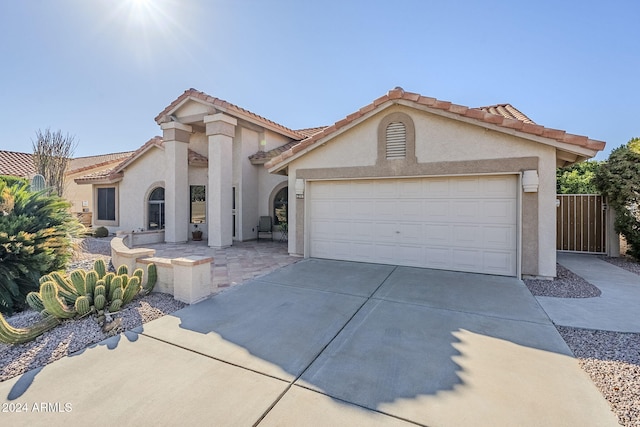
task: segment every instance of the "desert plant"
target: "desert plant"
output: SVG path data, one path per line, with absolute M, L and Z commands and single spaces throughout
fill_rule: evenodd
M 636 259 L 640 259 L 640 138 L 633 138 L 628 143 L 613 150 L 608 159 L 596 172 L 594 181 L 602 193 L 607 199 L 607 203 L 616 211 L 616 217 L 614 225 L 616 231 L 624 236 L 629 246 L 628 253 Z
M 136 269 L 131 277 L 126 274 L 126 267 L 118 269 L 122 274 L 116 276 L 111 273 L 104 274 L 103 278 L 97 279 L 104 271 L 104 260 L 97 260 L 94 264 L 94 270 L 87 272 L 80 270 L 73 271 L 66 277 L 58 272 L 45 275 L 40 278 L 40 291 L 28 293 L 26 300 L 31 308 L 44 314 L 45 318 L 53 317 L 59 324 L 59 320 L 85 316 L 95 313 L 98 323 L 103 324 L 106 318 L 105 312 L 114 313 L 120 310 L 122 306 L 128 303 L 138 295 L 146 295 L 152 291 L 157 280 L 157 272 L 155 264 L 151 263 L 147 267 L 147 279 L 143 286 L 144 273 L 142 269 Z M 11 344 L 30 340 L 54 326 L 52 321 L 34 325 L 35 333 L 30 328 L 20 329 L 12 329 L 0 314 L 0 341 Z M 108 298 L 106 288 L 107 280 L 110 290 Z
M 38 290 L 38 277 L 53 271 L 64 269 L 72 255 L 73 251 L 71 238 L 78 235 L 82 228 L 80 224 L 69 211 L 69 203 L 62 199 L 45 191 L 31 192 L 27 181 L 17 182 L 10 186 L 0 179 L 0 313 L 10 314 L 25 307 L 26 296 L 29 292 Z
M 94 236 L 98 238 L 103 238 L 108 236 L 109 234 L 108 228 L 101 226 L 95 229 Z

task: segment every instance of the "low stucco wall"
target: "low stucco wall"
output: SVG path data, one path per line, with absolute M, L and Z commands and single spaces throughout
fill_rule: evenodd
M 114 266 L 127 265 L 130 272 L 139 267 L 146 271 L 149 264 L 154 263 L 157 267 L 158 279 L 153 291 L 172 294 L 178 300 L 190 304 L 200 301 L 212 294 L 211 265 L 214 258 L 196 256 L 173 258 L 155 257 L 155 250 L 143 248 L 129 248 L 125 242 L 128 237 L 115 237 L 111 241 L 112 262 Z

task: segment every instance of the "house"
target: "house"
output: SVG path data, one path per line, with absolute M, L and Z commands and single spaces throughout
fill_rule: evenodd
M 555 234 L 556 230 L 556 168 L 592 158 L 606 143 L 538 125 L 509 104 L 478 108 L 469 108 L 395 88 L 368 105 L 283 152 L 265 164 L 270 172 L 289 176 L 289 252 L 303 256 L 403 265 L 511 276 L 555 277 L 556 272 Z
M 78 157 L 70 159 L 65 176 L 65 183 L 63 197 L 71 203 L 71 212 L 77 214 L 85 225 L 91 225 L 91 220 L 93 201 L 93 194 L 90 187 L 77 185 L 74 178 L 82 177 L 89 173 L 98 173 L 112 168 L 130 156 L 133 152 L 121 152 L 94 156 Z M 32 153 L 28 153 L 0 150 L 0 175 L 10 175 L 30 179 L 36 174 Z
M 257 226 L 260 216 L 271 216 L 277 229 L 279 220 L 275 213 L 286 207 L 288 193 L 286 176 L 270 174 L 263 166 L 266 161 L 307 137 L 308 130 L 295 131 L 227 102 L 190 88 L 163 110 L 155 119 L 164 135 L 152 138 L 125 160 L 112 169 L 77 178 L 75 183 L 92 186 L 95 201 L 93 222 L 95 226 L 105 226 L 111 231 L 143 233 L 158 231 L 164 242 L 184 242 L 191 239 L 191 232 L 197 228 L 211 247 L 223 247 L 231 245 L 233 241 L 257 239 Z
M 288 212 L 288 252 L 301 256 L 404 265 L 512 276 L 555 277 L 555 247 L 556 213 L 555 168 L 588 159 L 604 148 L 604 142 L 540 126 L 510 104 L 471 108 L 426 97 L 397 88 L 329 127 L 292 130 L 232 104 L 190 88 L 155 117 L 164 135 L 153 138 L 113 169 L 75 179 L 78 184 L 90 184 L 94 195 L 94 224 L 107 226 L 110 230 L 157 231 L 165 242 L 186 242 L 197 225 L 211 247 L 226 247 L 237 241 L 256 239 L 258 218 L 267 215 L 278 221 L 277 213 Z

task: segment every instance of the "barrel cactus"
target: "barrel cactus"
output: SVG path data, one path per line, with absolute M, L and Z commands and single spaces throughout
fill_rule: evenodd
M 40 295 L 44 306 L 47 312 L 60 319 L 65 319 L 74 317 L 77 313 L 76 309 L 68 307 L 58 296 L 58 290 L 54 282 L 50 281 L 42 284 L 40 288 Z
M 103 279 L 107 273 L 106 272 L 106 264 L 104 260 L 102 259 L 97 259 L 94 263 L 94 270 L 97 274 L 98 275 L 98 279 Z
M 84 316 L 91 312 L 91 307 L 89 298 L 85 296 L 81 296 L 76 299 L 75 306 L 75 308 L 79 316 Z
M 52 316 L 47 316 L 29 328 L 17 328 L 13 327 L 7 323 L 4 317 L 0 313 L 0 341 L 9 344 L 20 344 L 31 341 L 43 333 L 51 329 L 52 329 L 60 323 L 56 317 Z
M 106 297 L 102 294 L 98 294 L 100 295 L 96 295 L 94 301 L 94 305 L 97 310 L 103 310 L 106 304 Z
M 96 321 L 102 325 L 105 321 L 112 322 L 109 313 L 116 313 L 126 304 L 130 302 L 138 295 L 145 295 L 151 292 L 157 281 L 157 270 L 154 263 L 147 265 L 146 278 L 144 283 L 144 271 L 139 268 L 135 269 L 132 275 L 128 275 L 128 269 L 126 265 L 120 266 L 117 274 L 106 272 L 106 266 L 103 260 L 99 260 L 94 263 L 94 270 L 86 272 L 82 270 L 75 270 L 67 276 L 59 272 L 48 273 L 40 278 L 40 291 L 28 293 L 26 300 L 31 308 L 41 313 L 44 319 L 30 328 L 13 328 L 0 315 L 0 341 L 11 344 L 23 343 L 33 339 L 44 332 L 56 326 L 63 319 L 86 316 L 92 314 L 96 316 Z
M 42 312 L 44 310 L 44 306 L 41 298 L 39 293 L 35 292 L 30 292 L 26 297 L 26 301 L 29 306 L 34 310 L 38 312 Z

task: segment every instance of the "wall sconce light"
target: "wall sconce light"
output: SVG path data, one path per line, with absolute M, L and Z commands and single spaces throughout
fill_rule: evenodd
M 295 184 L 295 188 L 296 198 L 299 199 L 303 199 L 304 197 L 304 192 L 305 184 L 303 179 L 296 179 Z
M 523 172 L 522 181 L 523 191 L 529 193 L 534 192 L 538 192 L 539 183 L 539 179 L 538 175 L 537 170 L 525 170 Z

